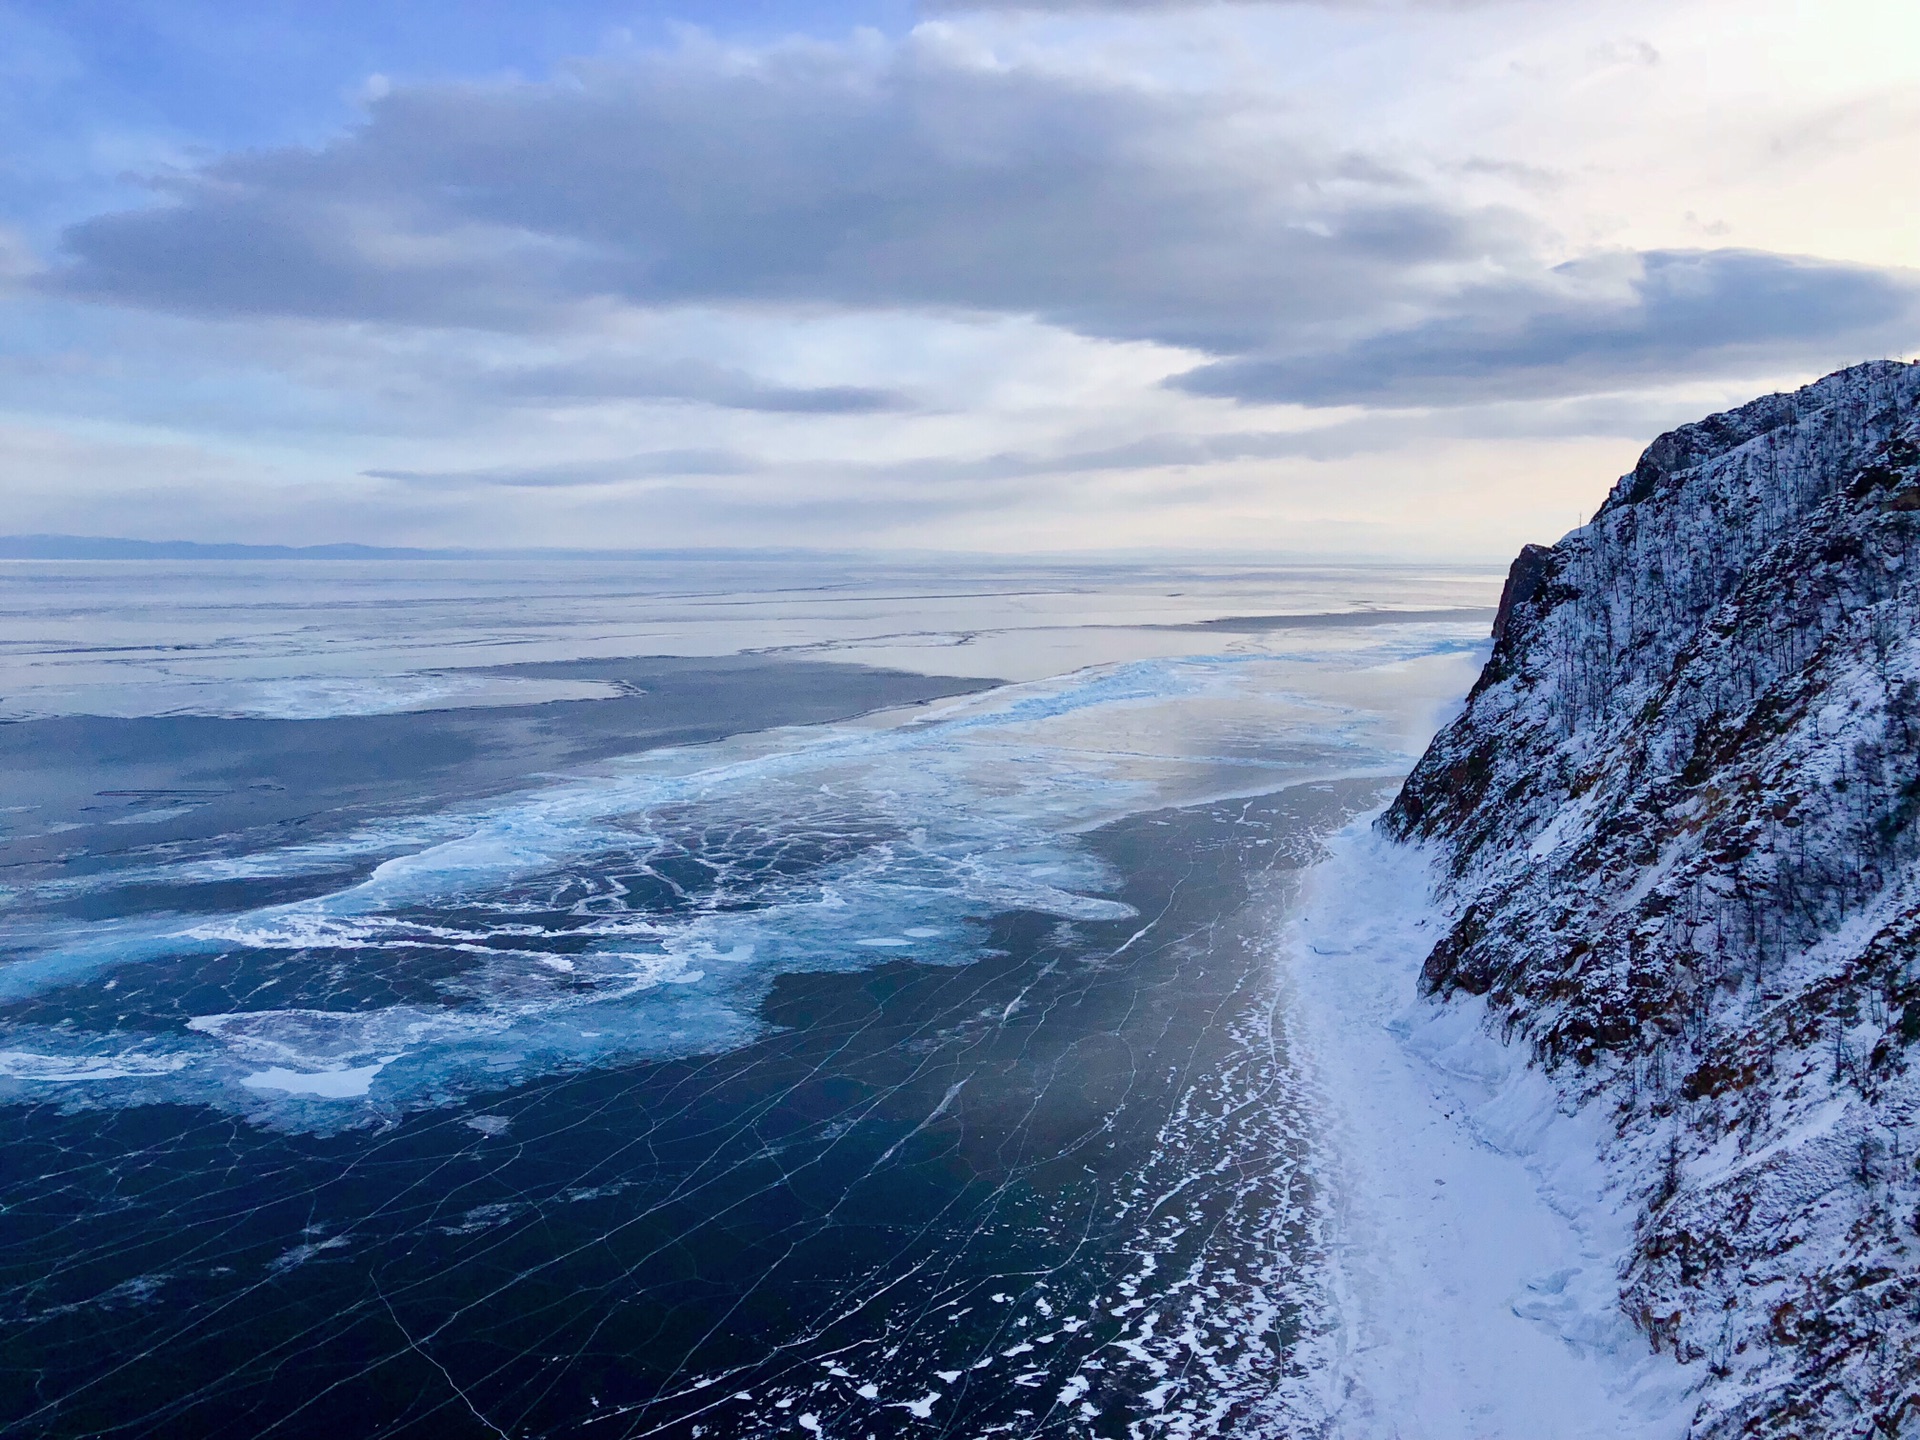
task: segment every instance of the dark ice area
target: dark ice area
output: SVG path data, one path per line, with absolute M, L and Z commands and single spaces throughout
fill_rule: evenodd
M 162 1105 L 63 1112 L 53 1104 L 0 1109 L 10 1180 L 0 1236 L 6 1434 L 328 1436 L 426 1436 L 800 1433 L 900 1435 L 1221 1433 L 1252 1422 L 1286 1426 L 1290 1345 L 1313 1316 L 1314 1195 L 1302 1169 L 1304 1105 L 1289 1077 L 1270 958 L 1275 907 L 1321 835 L 1380 794 L 1379 782 L 1351 780 L 1130 817 L 1089 836 L 1136 917 L 1088 922 L 1014 911 L 994 918 L 980 960 L 961 968 L 892 960 L 863 973 L 783 975 L 763 1007 L 774 1033 L 729 1053 L 534 1081 L 375 1129 L 324 1136 L 268 1131 L 216 1112 Z

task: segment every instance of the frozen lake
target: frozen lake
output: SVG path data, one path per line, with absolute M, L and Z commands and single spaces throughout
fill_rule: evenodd
M 1312 1421 L 1314 1340 L 1324 1320 L 1310 1116 L 1290 1076 L 1273 943 L 1296 873 L 1403 771 L 1478 666 L 1499 575 L 1464 569 L 658 560 L 0 565 L 5 856 L 0 975 L 0 1348 L 8 1434 L 323 1434 L 438 1435 L 1287 1433 Z

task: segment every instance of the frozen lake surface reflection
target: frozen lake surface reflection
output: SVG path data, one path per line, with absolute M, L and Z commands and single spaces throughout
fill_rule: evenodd
M 0 975 L 0 1428 L 15 1435 L 1070 1435 L 1302 1433 L 1316 1421 L 1320 1280 L 1311 1106 L 1289 1069 L 1275 918 L 1321 837 L 1379 798 L 1473 668 L 1495 577 L 1459 571 L 1102 568 L 900 569 L 826 583 L 805 566 L 587 562 L 510 574 L 314 564 L 294 576 L 125 565 L 10 568 L 4 944 Z M 202 647 L 168 659 L 146 594 Z

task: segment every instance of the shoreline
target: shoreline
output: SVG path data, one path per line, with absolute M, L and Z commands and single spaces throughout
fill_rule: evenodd
M 1618 1309 L 1615 1276 L 1632 1237 L 1631 1201 L 1611 1187 L 1600 1159 L 1601 1117 L 1567 1112 L 1549 1079 L 1483 1029 L 1480 1002 L 1438 1006 L 1417 996 L 1418 969 L 1440 930 L 1426 856 L 1373 835 L 1369 813 L 1331 838 L 1328 857 L 1307 874 L 1282 946 L 1294 1055 L 1322 1105 L 1328 1166 L 1324 1201 L 1336 1318 L 1324 1376 L 1332 1437 L 1355 1440 L 1675 1440 L 1686 1432 L 1693 1376 L 1650 1348 Z

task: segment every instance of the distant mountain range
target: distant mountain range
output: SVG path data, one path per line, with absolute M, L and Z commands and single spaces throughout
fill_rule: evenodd
M 380 547 L 355 544 L 304 546 L 232 544 L 213 544 L 189 541 L 154 541 L 47 534 L 0 536 L 0 559 L 67 560 L 155 559 L 385 559 L 458 558 L 482 553 L 473 551 Z
M 384 547 L 349 543 L 303 546 L 212 543 L 181 540 L 158 541 L 48 534 L 0 536 L 0 560 L 372 560 L 518 558 L 669 558 L 722 559 L 732 557 L 763 559 L 783 555 L 823 555 L 827 553 L 783 548 L 756 549 L 728 548 L 630 549 L 504 548 L 497 549 Z

